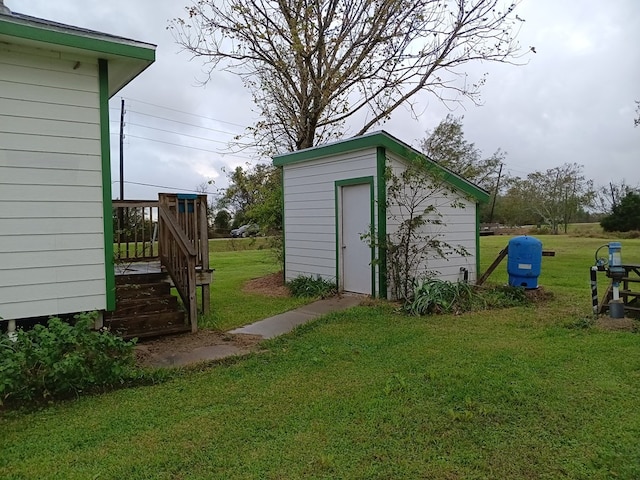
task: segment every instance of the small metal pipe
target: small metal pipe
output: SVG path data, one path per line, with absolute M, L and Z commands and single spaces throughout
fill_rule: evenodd
M 597 280 L 597 276 L 598 266 L 592 266 L 590 270 L 590 278 L 592 298 L 592 306 L 594 315 L 598 315 L 598 303 Z
M 460 271 L 463 275 L 463 279 L 464 283 L 468 283 L 469 277 L 469 273 L 468 269 L 464 267 L 460 267 Z
M 16 320 L 8 320 L 8 327 L 7 334 L 10 340 L 14 341 L 14 343 L 17 339 L 16 324 Z

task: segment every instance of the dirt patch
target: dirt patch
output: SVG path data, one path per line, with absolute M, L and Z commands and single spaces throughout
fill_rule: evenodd
M 289 290 L 284 283 L 284 276 L 283 272 L 278 272 L 273 274 L 250 280 L 244 284 L 242 291 L 245 293 L 259 294 L 271 297 L 289 297 L 290 293 Z
M 544 302 L 550 300 L 554 297 L 553 293 L 545 290 L 542 286 L 537 287 L 539 288 L 529 290 L 525 290 L 525 295 L 531 302 L 535 303 Z
M 231 345 L 246 350 L 253 350 L 256 346 L 264 338 L 254 335 L 236 335 L 228 333 L 210 330 L 199 330 L 198 332 L 167 336 L 154 339 L 142 340 L 135 346 L 136 361 L 137 365 L 142 367 L 151 365 L 152 361 L 157 354 L 163 354 L 169 352 L 176 354 L 189 352 L 197 348 L 219 345 Z
M 142 366 L 149 366 L 156 355 L 170 353 L 177 354 L 190 352 L 198 348 L 219 345 L 235 346 L 243 350 L 253 350 L 263 337 L 250 335 L 234 335 L 229 333 L 211 330 L 199 330 L 198 332 L 160 337 L 154 339 L 140 340 L 135 349 L 137 365 Z M 290 293 L 283 280 L 284 276 L 282 271 L 262 277 L 250 280 L 243 285 L 243 292 L 273 297 L 289 297 Z
M 636 320 L 628 318 L 620 318 L 616 319 L 606 316 L 602 316 L 597 319 L 595 323 L 596 327 L 608 331 L 622 331 L 635 332 L 640 329 L 640 323 Z

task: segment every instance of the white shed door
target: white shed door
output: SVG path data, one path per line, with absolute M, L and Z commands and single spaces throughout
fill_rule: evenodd
M 371 249 L 360 236 L 368 231 L 372 223 L 371 214 L 371 184 L 360 184 L 342 187 L 342 213 L 341 217 L 342 225 L 342 243 L 341 247 L 342 257 L 342 268 L 343 290 L 350 292 L 372 294 L 371 255 Z

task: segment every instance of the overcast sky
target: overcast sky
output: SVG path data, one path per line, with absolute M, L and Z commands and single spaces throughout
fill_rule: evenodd
M 517 10 L 525 20 L 518 38 L 525 50 L 534 45 L 537 53 L 528 55 L 528 64 L 519 67 L 487 63 L 470 65 L 466 70 L 475 79 L 485 72 L 490 75 L 482 91 L 483 106 L 477 107 L 467 101 L 450 113 L 464 117 L 465 136 L 488 156 L 499 147 L 507 152 L 506 169 L 517 176 L 571 162 L 585 165 L 585 175 L 599 184 L 625 179 L 631 186 L 640 184 L 640 128 L 634 128 L 635 101 L 640 97 L 640 0 L 524 0 Z M 210 179 L 215 181 L 209 191 L 226 186 L 224 169 L 260 161 L 249 152 L 228 153 L 227 143 L 255 120 L 250 96 L 235 76 L 217 71 L 205 87 L 198 85 L 204 77 L 201 63 L 180 50 L 166 28 L 169 20 L 182 15 L 188 0 L 4 0 L 7 7 L 18 12 L 152 43 L 158 45 L 156 62 L 111 100 L 112 165 L 114 197 L 118 195 L 118 139 L 120 98 L 124 98 L 126 107 L 125 176 L 125 198 L 152 199 L 158 191 L 191 190 Z M 417 111 L 423 112 L 417 121 L 405 109 L 398 110 L 387 124 L 377 127 L 414 146 L 451 111 L 436 100 L 425 96 L 418 99 Z M 158 184 L 161 188 L 134 184 Z

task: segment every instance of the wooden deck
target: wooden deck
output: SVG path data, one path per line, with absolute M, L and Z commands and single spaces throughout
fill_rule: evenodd
M 156 335 L 161 329 L 161 320 L 154 321 L 151 314 L 154 292 L 158 292 L 158 318 L 167 318 L 167 333 L 173 333 L 180 327 L 175 324 L 175 315 L 170 315 L 161 304 L 174 304 L 166 295 L 177 292 L 184 322 L 192 332 L 196 332 L 198 312 L 208 313 L 210 301 L 210 285 L 212 281 L 212 271 L 209 267 L 208 244 L 207 199 L 205 195 L 160 194 L 158 201 L 136 200 L 114 201 L 114 250 L 116 261 L 114 269 L 116 277 L 116 310 L 108 315 L 120 328 L 126 330 L 126 337 L 143 336 L 152 330 Z M 143 303 L 139 298 L 133 303 L 130 292 L 140 290 L 137 296 L 147 298 Z M 140 321 L 141 311 L 149 320 Z M 201 287 L 201 295 L 196 295 L 197 287 Z M 142 331 L 136 325 L 147 330 Z M 154 284 L 154 289 L 148 286 Z
M 137 275 L 155 273 L 162 273 L 162 269 L 159 257 L 157 260 L 152 260 L 133 262 L 126 263 L 124 262 L 117 263 L 115 266 L 115 276 L 128 275 Z
M 115 273 L 116 277 L 126 275 L 140 275 L 162 273 L 167 273 L 163 268 L 159 259 L 155 260 L 132 262 L 127 264 L 121 263 L 115 265 Z M 199 286 L 210 285 L 213 280 L 213 270 L 196 267 L 196 285 Z M 172 279 L 168 282 L 173 286 L 174 286 Z

